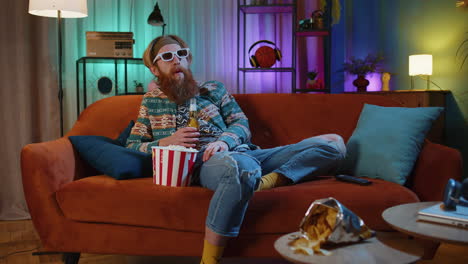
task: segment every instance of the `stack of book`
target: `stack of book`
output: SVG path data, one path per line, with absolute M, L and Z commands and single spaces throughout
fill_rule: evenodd
M 423 209 L 418 212 L 418 216 L 417 220 L 426 221 L 450 225 L 468 229 L 468 207 L 458 205 L 455 210 L 450 211 L 443 209 L 443 203 L 440 203 Z

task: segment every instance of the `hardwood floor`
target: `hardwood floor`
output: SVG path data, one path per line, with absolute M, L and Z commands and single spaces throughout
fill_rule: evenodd
M 0 264 L 60 264 L 62 263 L 60 254 L 33 256 L 32 253 L 37 251 L 40 247 L 40 242 L 38 237 L 30 220 L 21 220 L 19 221 L 0 221 Z M 147 264 L 151 263 L 172 264 L 199 264 L 199 257 L 154 257 L 111 255 L 82 254 L 79 263 L 82 264 Z M 432 264 L 436 263 L 445 264 L 455 264 L 468 263 L 468 246 L 446 244 L 442 244 L 439 248 L 433 260 L 423 260 L 416 262 L 419 264 Z M 378 234 L 378 238 L 386 244 L 399 250 L 414 254 L 422 255 L 422 249 L 414 239 L 409 239 L 405 236 L 396 232 L 384 232 Z M 229 258 L 223 260 L 221 264 L 265 264 L 269 263 L 278 264 L 286 264 L 290 262 L 278 259 L 247 259 Z

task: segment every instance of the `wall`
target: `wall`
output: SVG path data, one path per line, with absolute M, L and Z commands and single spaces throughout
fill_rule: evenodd
M 354 57 L 364 57 L 369 53 L 382 52 L 386 58 L 385 69 L 393 73 L 390 85 L 392 90 L 410 89 L 410 79 L 408 75 L 408 56 L 413 54 L 428 53 L 433 55 L 433 74 L 431 79 L 444 90 L 450 90 L 453 94 L 447 99 L 446 124 L 447 145 L 459 149 L 462 153 L 464 161 L 464 167 L 468 168 L 468 63 L 460 71 L 460 60 L 455 57 L 457 48 L 463 40 L 468 38 L 468 9 L 463 10 L 455 7 L 455 0 L 396 0 L 392 1 L 376 0 L 347 0 L 343 11 L 344 17 L 344 23 L 334 34 L 335 45 L 332 53 L 342 54 L 344 50 L 346 58 Z M 348 91 L 354 89 L 350 84 L 351 78 L 346 77 L 344 86 L 334 86 L 334 92 Z M 425 89 L 426 81 L 415 79 L 415 89 Z M 378 75 L 371 79 L 375 86 L 375 90 L 379 90 Z M 464 177 L 468 177 L 468 170 L 464 170 Z M 430 89 L 439 89 L 433 84 Z M 338 68 L 335 63 L 334 69 Z
M 332 92 L 337 93 L 354 89 L 350 83 L 354 76 L 348 76 L 338 72 L 345 59 L 352 56 L 363 57 L 370 52 L 382 52 L 387 58 L 385 65 L 386 69 L 394 74 L 391 81 L 391 88 L 395 90 L 409 89 L 410 80 L 408 74 L 408 55 L 420 53 L 431 53 L 434 57 L 434 71 L 432 80 L 445 90 L 451 90 L 452 94 L 447 103 L 447 144 L 462 151 L 466 167 L 468 167 L 468 86 L 468 62 L 462 72 L 458 69 L 459 62 L 455 57 L 456 48 L 468 34 L 468 10 L 464 11 L 455 8 L 455 0 L 396 0 L 392 1 L 376 0 L 340 0 L 343 8 L 341 22 L 333 27 L 332 52 Z M 214 4 L 213 10 L 227 10 L 220 19 L 215 16 L 197 16 L 201 11 L 195 1 L 188 1 L 184 9 L 175 8 L 177 1 L 159 1 L 161 9 L 165 12 L 168 25 L 166 32 L 176 33 L 187 38 L 197 55 L 197 59 L 194 64 L 195 74 L 205 79 L 213 78 L 220 79 L 231 87 L 235 87 L 235 64 L 236 58 L 235 41 L 228 41 L 236 35 L 228 32 L 237 31 L 235 0 L 227 6 L 219 4 L 224 2 L 206 0 L 205 2 Z M 76 121 L 75 75 L 75 60 L 84 55 L 85 47 L 84 32 L 89 30 L 104 31 L 127 31 L 130 26 L 129 10 L 130 0 L 103 0 L 101 1 L 88 1 L 89 17 L 84 19 L 65 19 L 64 52 L 65 56 L 64 75 L 66 130 Z M 145 45 L 156 35 L 160 35 L 160 28 L 155 28 L 146 24 L 146 16 L 152 9 L 154 3 L 136 1 L 132 18 L 132 26 L 137 42 L 135 46 L 136 58 L 144 49 Z M 221 53 L 211 57 L 227 59 L 220 65 L 229 65 L 228 69 L 202 60 L 213 50 L 218 52 L 225 49 L 235 50 L 228 57 Z M 380 89 L 379 75 L 374 75 L 371 81 L 372 90 Z M 146 70 L 139 79 L 147 82 L 151 77 Z M 416 88 L 425 89 L 425 81 L 416 80 Z M 200 25 L 211 25 L 202 33 Z M 315 1 L 300 0 L 312 6 Z M 219 29 L 228 29 L 216 34 L 212 33 Z M 90 77 L 95 79 L 100 75 L 94 73 Z M 211 21 L 204 21 L 209 17 L 216 17 Z M 283 53 L 287 53 L 287 47 L 282 47 Z M 256 92 L 276 92 L 267 90 L 255 91 Z M 198 37 L 204 32 L 204 38 Z M 231 34 L 230 38 L 222 34 Z M 438 89 L 435 85 L 431 89 Z M 208 40 L 210 45 L 205 45 Z
M 188 43 L 193 54 L 193 63 L 191 68 L 196 79 L 202 81 L 215 79 L 223 82 L 228 90 L 236 91 L 237 46 L 236 35 L 237 27 L 237 1 L 199 0 L 160 0 L 156 1 L 124 0 L 88 0 L 88 17 L 79 19 L 64 19 L 64 96 L 65 133 L 69 130 L 77 119 L 76 72 L 76 60 L 86 55 L 86 31 L 112 31 L 123 32 L 130 31 L 134 33 L 134 58 L 141 58 L 144 51 L 149 43 L 156 37 L 161 35 L 163 28 L 151 26 L 147 23 L 147 19 L 157 1 L 166 23 L 165 34 L 175 34 L 180 36 Z M 125 84 L 122 63 L 118 68 L 118 79 L 114 80 L 114 65 L 112 60 L 107 63 L 87 64 L 87 104 L 113 95 L 117 84 L 120 93 Z M 131 92 L 135 91 L 133 81 L 143 82 L 145 89 L 154 77 L 147 68 L 140 64 L 130 64 L 127 83 Z M 114 85 L 110 94 L 102 94 L 96 89 L 98 78 L 105 76 L 111 77 Z M 83 109 L 83 82 L 80 78 L 80 104 Z M 55 24 L 51 24 L 51 35 L 53 39 L 56 35 Z M 82 68 L 80 64 L 80 77 L 82 77 Z M 52 23 L 57 21 L 51 19 Z M 54 38 L 52 43 L 56 43 Z

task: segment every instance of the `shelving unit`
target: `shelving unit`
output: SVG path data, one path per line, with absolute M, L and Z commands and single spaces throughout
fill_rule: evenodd
M 246 0 L 238 0 L 238 30 L 237 34 L 238 44 L 238 58 L 237 63 L 238 67 L 237 78 L 237 82 L 239 87 L 239 91 L 243 91 L 245 93 L 246 73 L 273 72 L 291 73 L 292 85 L 291 87 L 295 87 L 296 77 L 295 62 L 296 54 L 295 56 L 296 49 L 293 48 L 292 53 L 293 57 L 291 67 L 282 67 L 260 68 L 246 67 L 245 62 L 246 52 L 247 50 L 245 41 L 246 39 L 246 15 L 270 14 L 274 15 L 283 14 L 292 14 L 291 25 L 292 23 L 292 32 L 295 32 L 296 8 L 295 0 L 292 1 L 292 4 L 282 4 L 260 5 L 248 5 Z M 296 47 L 294 34 L 291 39 L 291 47 Z M 240 29 L 241 23 L 242 21 L 243 32 L 242 41 L 242 48 L 241 45 L 241 34 Z M 241 71 L 243 75 L 242 82 L 242 85 L 240 75 Z M 243 62 L 241 64 L 241 57 Z
M 322 41 L 323 47 L 323 52 L 324 54 L 323 59 L 324 79 L 325 89 L 317 89 L 295 88 L 292 93 L 299 92 L 315 92 L 330 93 L 331 91 L 330 87 L 331 83 L 331 72 L 330 65 L 331 51 L 330 53 L 331 47 L 331 34 L 330 30 L 311 30 L 309 31 L 296 31 L 295 34 L 297 38 L 301 38 L 314 37 L 318 38 Z M 330 16 L 327 14 L 330 12 L 326 12 L 324 17 L 328 20 L 325 24 L 327 28 L 330 28 Z M 329 3 L 331 4 L 331 0 Z
M 245 4 L 245 0 L 243 5 L 239 5 L 239 7 L 243 12 L 247 14 L 264 13 L 292 13 L 295 9 L 295 4 L 286 4 L 266 5 L 249 5 Z M 238 0 L 239 4 L 240 4 L 241 0 Z
M 102 57 L 82 57 L 76 61 L 76 87 L 77 109 L 77 116 L 79 116 L 80 112 L 88 106 L 87 85 L 87 64 L 92 64 L 113 63 L 114 67 L 114 82 L 113 80 L 114 88 L 114 95 L 142 94 L 144 93 L 129 92 L 128 87 L 128 66 L 138 64 L 143 65 L 143 62 L 141 58 L 124 58 Z M 123 65 L 124 88 L 122 92 L 119 92 L 119 87 L 118 83 L 119 77 L 118 65 Z M 83 106 L 80 105 L 80 81 L 82 84 L 82 90 Z
M 331 34 L 330 30 L 331 20 L 330 11 L 332 6 L 332 1 L 327 2 L 327 9 L 324 14 L 324 30 L 318 30 L 298 31 L 297 8 L 297 0 L 291 0 L 290 4 L 247 5 L 247 0 L 238 0 L 238 57 L 237 64 L 238 66 L 237 79 L 239 91 L 245 93 L 246 73 L 258 74 L 262 72 L 278 72 L 282 73 L 287 72 L 291 73 L 291 93 L 317 92 L 330 93 L 330 64 Z M 246 67 L 245 59 L 247 55 L 246 38 L 246 15 L 270 14 L 274 15 L 283 14 L 291 14 L 292 34 L 291 33 L 292 63 L 291 67 L 281 67 L 261 68 Z M 297 48 L 296 38 L 307 38 L 309 37 L 316 37 L 323 41 L 323 67 L 324 71 L 323 75 L 324 79 L 325 89 L 305 89 L 305 80 L 298 86 L 296 85 L 297 73 L 296 65 L 300 70 L 304 70 L 296 62 L 296 54 Z M 241 26 L 242 28 L 242 37 L 241 34 Z

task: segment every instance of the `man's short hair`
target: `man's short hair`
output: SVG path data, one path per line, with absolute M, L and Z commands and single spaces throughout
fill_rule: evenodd
M 151 41 L 145 51 L 143 55 L 143 59 L 145 66 L 149 68 L 153 66 L 153 62 L 154 58 L 158 55 L 159 50 L 164 46 L 170 44 L 177 44 L 183 48 L 188 48 L 188 46 L 186 42 L 179 37 L 175 35 L 164 35 L 156 38 Z M 192 61 L 192 54 L 191 51 L 187 59 L 190 64 Z

